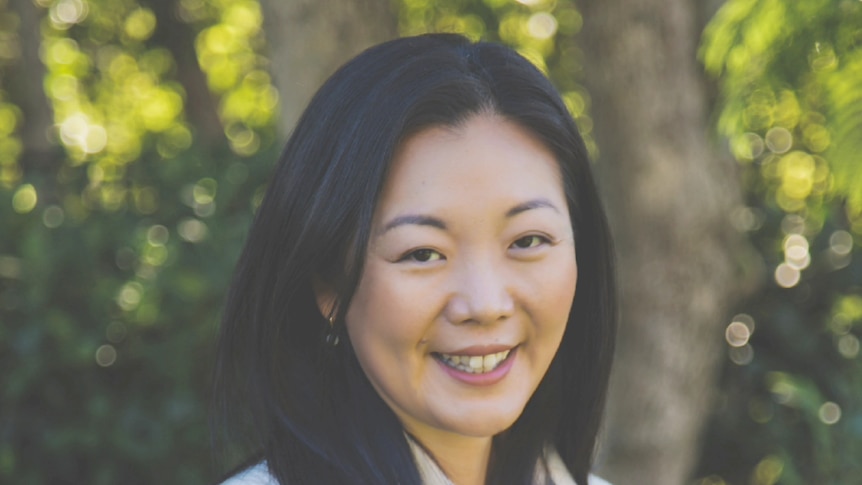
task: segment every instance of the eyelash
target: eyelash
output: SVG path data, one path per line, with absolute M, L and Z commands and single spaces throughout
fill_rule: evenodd
M 427 263 L 442 259 L 444 259 L 441 253 L 435 250 L 428 248 L 421 248 L 409 252 L 399 258 L 398 262 L 406 262 Z M 426 259 L 419 259 L 420 255 L 429 257 Z M 434 260 L 429 258 L 434 255 L 438 256 Z
M 520 249 L 524 250 L 529 249 L 533 249 L 539 245 L 543 245 L 551 243 L 551 240 L 547 237 L 541 235 L 535 234 L 524 236 L 514 241 L 510 247 L 516 249 Z M 520 241 L 521 242 L 527 241 L 531 243 L 535 240 L 539 243 L 535 245 L 530 244 L 523 246 L 519 245 Z
M 439 260 L 445 259 L 441 253 L 435 250 L 428 248 L 420 248 L 407 253 L 398 259 L 398 262 L 405 262 L 428 263 Z M 521 250 L 527 250 L 535 248 L 541 245 L 549 244 L 552 242 L 548 237 L 534 234 L 521 237 L 513 242 L 510 246 L 510 248 Z M 519 245 L 523 242 L 527 242 L 527 245 Z

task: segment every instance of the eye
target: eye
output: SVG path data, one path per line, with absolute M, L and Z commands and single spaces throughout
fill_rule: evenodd
M 530 235 L 519 238 L 511 244 L 513 248 L 522 249 L 528 249 L 536 247 L 551 242 L 548 238 L 538 235 Z
M 443 256 L 437 251 L 427 248 L 422 248 L 410 252 L 406 254 L 399 259 L 399 262 L 410 262 L 427 263 L 443 259 Z

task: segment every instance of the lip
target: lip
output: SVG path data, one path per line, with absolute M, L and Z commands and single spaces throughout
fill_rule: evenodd
M 509 372 L 514 364 L 519 347 L 497 346 L 474 346 L 459 350 L 453 355 L 485 355 L 506 350 L 512 348 L 505 361 L 492 371 L 484 374 L 473 374 L 461 371 L 451 367 L 436 358 L 432 357 L 437 364 L 445 372 L 451 377 L 463 383 L 475 386 L 489 386 L 495 384 L 503 379 Z M 476 354 L 462 354 L 461 352 L 474 350 L 478 349 Z M 492 350 L 496 348 L 500 350 Z

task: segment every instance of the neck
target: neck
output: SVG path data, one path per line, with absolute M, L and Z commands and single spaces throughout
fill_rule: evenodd
M 430 455 L 452 483 L 456 485 L 484 485 L 492 444 L 492 437 L 470 437 L 448 433 L 430 433 L 426 432 L 422 434 L 422 439 L 415 438 Z

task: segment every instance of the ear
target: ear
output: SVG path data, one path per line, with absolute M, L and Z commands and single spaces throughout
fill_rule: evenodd
M 312 287 L 318 308 L 322 316 L 327 319 L 331 316 L 334 316 L 337 309 L 337 295 L 332 286 L 323 281 L 319 276 L 312 276 Z

